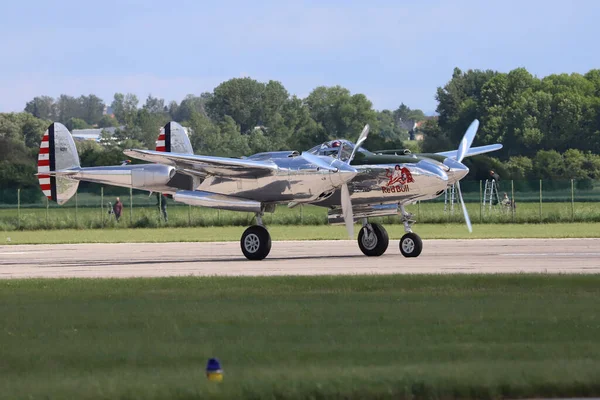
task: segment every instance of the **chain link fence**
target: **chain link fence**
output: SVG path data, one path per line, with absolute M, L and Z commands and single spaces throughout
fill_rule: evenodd
M 46 198 L 38 188 L 26 189 L 6 188 L 0 189 L 0 230 L 67 229 L 118 228 L 123 227 L 244 226 L 252 224 L 254 214 L 225 211 L 185 205 L 154 193 L 82 182 L 76 195 L 61 207 Z M 600 181 L 584 180 L 549 181 L 545 180 L 519 181 L 506 180 L 495 183 L 490 192 L 492 181 L 461 181 L 462 192 L 472 223 L 529 223 L 552 222 L 600 222 Z M 408 211 L 414 214 L 418 223 L 433 223 L 464 222 L 457 191 L 450 186 L 445 193 L 435 199 L 407 206 Z M 327 209 L 314 206 L 300 206 L 290 209 L 285 206 L 278 206 L 274 213 L 267 213 L 263 219 L 266 224 L 300 225 L 327 225 Z M 118 196 L 123 204 L 122 214 L 118 220 L 111 210 Z M 386 223 L 399 223 L 399 217 L 381 217 L 376 219 Z

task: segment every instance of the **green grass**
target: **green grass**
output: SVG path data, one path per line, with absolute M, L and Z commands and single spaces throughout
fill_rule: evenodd
M 564 276 L 538 274 L 503 276 L 409 276 L 210 278 L 11 280 L 0 281 L 0 398 L 57 399 L 179 399 L 224 398 L 334 399 L 497 398 L 600 395 L 600 324 L 600 275 Z M 206 381 L 203 370 L 209 357 L 219 357 L 224 369 L 224 381 L 219 384 Z
M 253 220 L 254 214 L 185 206 L 170 202 L 168 208 L 169 221 L 164 223 L 156 206 L 142 206 L 131 209 L 125 204 L 122 219 L 118 225 L 108 213 L 108 208 L 75 207 L 51 207 L 47 210 L 43 208 L 0 209 L 0 231 L 50 229 L 92 229 L 107 228 L 177 227 L 234 226 L 246 226 Z M 540 205 L 536 203 L 518 203 L 514 215 L 510 210 L 499 207 L 483 208 L 478 203 L 468 203 L 467 208 L 473 224 L 539 223 L 564 222 L 600 222 L 600 208 L 597 203 L 589 202 L 573 203 L 567 202 L 557 203 L 543 203 L 540 211 Z M 306 206 L 290 209 L 284 206 L 278 206 L 275 212 L 265 214 L 264 221 L 270 225 L 327 225 L 327 209 L 314 206 Z M 406 208 L 413 213 L 418 222 L 428 224 L 459 223 L 464 221 L 460 205 L 455 205 L 454 210 L 444 211 L 444 204 L 439 202 L 426 202 Z M 394 216 L 373 219 L 388 224 L 399 224 L 399 217 Z
M 0 244 L 41 244 L 64 243 L 109 243 L 132 242 L 199 242 L 222 241 L 238 241 L 246 226 L 231 227 L 167 228 L 80 230 L 66 229 L 58 231 L 1 231 Z M 471 234 L 464 224 L 415 224 L 412 229 L 424 239 L 540 238 L 571 238 L 600 237 L 600 223 L 559 223 L 555 224 L 527 224 L 475 225 Z M 344 226 L 337 225 L 315 226 L 289 226 L 275 225 L 267 227 L 273 240 L 304 240 L 349 239 Z M 403 225 L 384 225 L 391 239 L 399 239 L 404 233 Z M 355 225 L 355 236 L 357 236 L 361 225 Z

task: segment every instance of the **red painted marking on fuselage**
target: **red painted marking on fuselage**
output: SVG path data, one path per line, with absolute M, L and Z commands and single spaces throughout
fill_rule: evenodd
M 397 185 L 395 186 L 382 186 L 381 188 L 383 193 L 400 193 L 409 192 L 410 190 L 409 186 L 407 185 Z

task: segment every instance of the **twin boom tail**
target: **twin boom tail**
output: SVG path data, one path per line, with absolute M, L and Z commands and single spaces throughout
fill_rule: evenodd
M 81 167 L 75 143 L 68 129 L 60 123 L 55 122 L 50 125 L 42 138 L 38 160 L 38 177 L 41 190 L 47 198 L 61 205 L 67 202 L 76 192 L 80 181 L 85 181 L 103 184 L 171 194 L 175 192 L 176 188 L 170 184 L 176 174 L 176 169 L 172 166 L 157 164 L 122 165 L 94 167 Z M 178 142 L 176 148 L 183 150 L 191 148 L 187 135 L 183 132 L 186 137 Z M 190 148 L 186 149 L 185 138 Z
M 76 193 L 79 182 L 57 174 L 58 171 L 70 172 L 80 170 L 80 164 L 78 155 L 75 144 L 68 129 L 63 125 L 59 123 L 52 123 L 45 132 L 42 138 L 38 159 L 38 172 L 37 174 L 41 190 L 47 198 L 61 205 L 65 203 Z

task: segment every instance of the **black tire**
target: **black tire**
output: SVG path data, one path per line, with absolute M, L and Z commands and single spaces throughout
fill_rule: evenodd
M 403 256 L 408 257 L 416 257 L 420 255 L 422 250 L 423 245 L 421 238 L 416 234 L 411 232 L 405 234 L 401 239 L 399 245 L 400 250 Z
M 245 230 L 241 238 L 240 243 L 243 254 L 250 260 L 261 260 L 268 256 L 271 249 L 271 238 L 269 233 L 266 228 L 258 225 L 254 225 Z
M 358 237 L 358 243 L 359 247 L 364 254 L 368 256 L 380 256 L 384 254 L 388 247 L 389 243 L 389 237 L 387 232 L 383 226 L 379 224 L 373 223 L 371 226 L 375 235 L 373 238 L 375 240 L 368 240 L 369 238 L 365 236 L 365 229 L 361 227 Z

